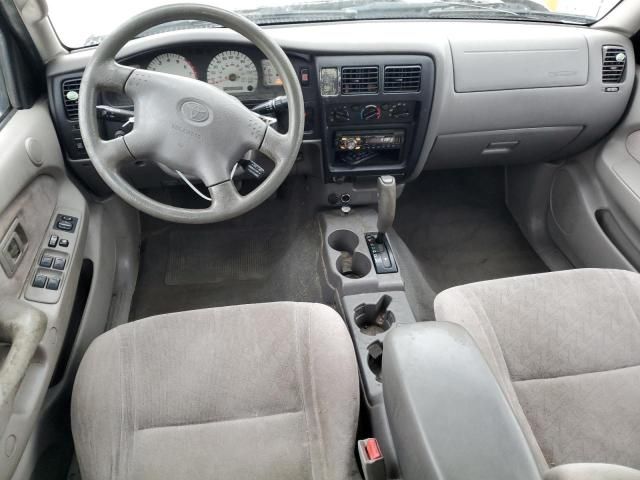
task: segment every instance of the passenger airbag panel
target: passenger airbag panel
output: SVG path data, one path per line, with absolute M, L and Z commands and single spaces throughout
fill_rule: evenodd
M 486 38 L 452 37 L 450 41 L 454 66 L 455 92 L 472 92 L 517 89 L 575 86 L 581 86 L 587 84 L 589 63 L 587 42 L 584 35 L 562 33 L 551 37 L 523 36 L 509 39 L 508 44 L 504 38 Z

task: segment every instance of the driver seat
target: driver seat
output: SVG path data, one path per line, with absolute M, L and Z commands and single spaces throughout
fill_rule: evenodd
M 226 307 L 175 313 L 148 318 L 117 327 L 98 337 L 89 348 L 81 363 L 74 387 L 72 402 L 72 429 L 82 480 L 133 479 L 211 480 L 216 479 L 344 479 L 350 477 L 359 407 L 359 389 L 357 365 L 351 340 L 341 316 L 325 305 L 284 302 Z

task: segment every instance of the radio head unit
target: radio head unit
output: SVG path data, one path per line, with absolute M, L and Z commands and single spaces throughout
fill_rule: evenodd
M 404 130 L 392 130 L 388 131 L 349 132 L 337 132 L 335 139 L 335 151 L 357 151 L 380 150 L 394 150 L 401 149 L 405 142 L 405 134 Z

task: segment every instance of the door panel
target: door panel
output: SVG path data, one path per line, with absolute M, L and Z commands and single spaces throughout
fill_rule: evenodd
M 593 267 L 626 269 L 631 271 L 640 270 L 640 94 L 637 84 L 640 73 L 640 67 L 634 72 L 636 85 L 624 117 L 612 132 L 596 146 L 557 169 L 550 190 L 548 224 L 549 231 L 554 241 L 576 267 Z
M 30 339 L 35 341 L 37 345 L 26 368 L 16 371 L 16 363 L 9 363 L 9 348 L 19 344 L 0 326 L 1 357 L 0 376 L 20 376 L 19 388 L 0 396 L 0 450 L 4 454 L 0 466 L 0 480 L 11 479 L 35 426 L 56 365 L 67 329 L 78 284 L 87 232 L 88 206 L 83 196 L 67 177 L 59 144 L 51 119 L 46 100 L 42 99 L 29 109 L 15 111 L 4 121 L 0 130 L 0 281 L 0 304 L 15 307 L 16 316 L 0 316 L 0 323 L 10 324 L 15 318 L 42 317 L 45 325 L 40 341 L 32 330 Z M 72 218 L 72 229 L 67 228 L 62 216 Z M 57 237 L 56 245 L 49 244 L 52 236 Z M 59 239 L 66 239 L 65 246 L 61 246 Z M 24 326 L 26 319 L 17 324 Z M 53 261 L 49 265 L 45 256 Z M 40 285 L 39 280 L 44 278 L 44 284 Z

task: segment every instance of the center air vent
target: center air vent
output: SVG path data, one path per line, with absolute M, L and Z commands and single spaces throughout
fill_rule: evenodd
M 421 87 L 421 65 L 407 65 L 405 66 L 386 66 L 384 70 L 384 87 L 384 93 L 419 92 Z
M 622 47 L 616 46 L 603 46 L 603 56 L 602 79 L 602 83 L 620 83 L 623 81 L 627 59 L 626 51 Z
M 372 94 L 378 93 L 379 89 L 379 70 L 377 66 L 366 66 L 358 67 L 355 66 L 351 67 L 342 67 L 341 72 L 341 92 L 345 95 Z
M 80 85 L 81 79 L 79 78 L 65 80 L 62 84 L 62 93 L 65 111 L 68 119 L 71 120 L 78 120 L 78 102 Z

